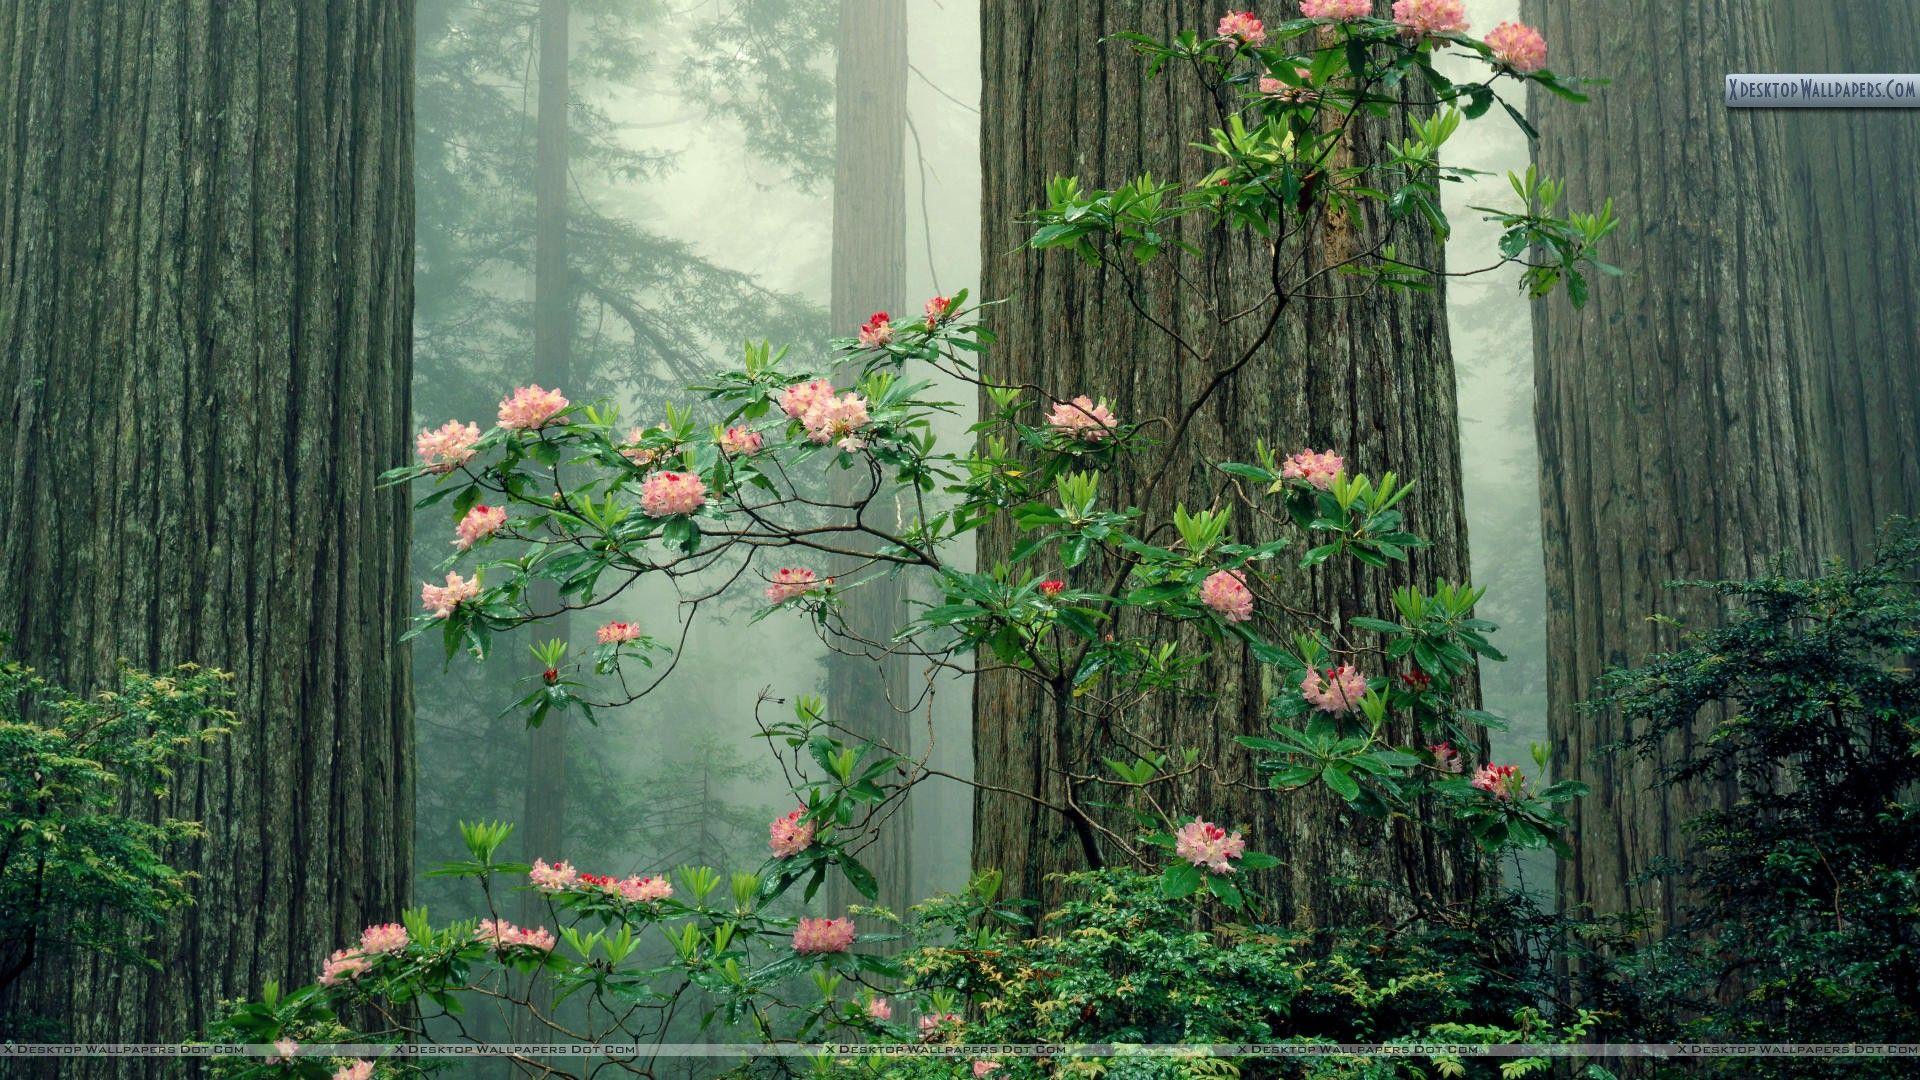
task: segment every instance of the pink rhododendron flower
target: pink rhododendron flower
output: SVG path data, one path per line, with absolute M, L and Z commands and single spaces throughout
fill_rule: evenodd
M 517 388 L 513 394 L 499 402 L 498 421 L 503 428 L 519 430 L 535 430 L 546 426 L 555 415 L 566 408 L 570 402 L 557 390 L 544 390 L 537 385 Z
M 537 857 L 528 876 L 531 884 L 543 891 L 552 892 L 562 891 L 574 885 L 578 880 L 580 875 L 570 862 L 564 860 L 552 865 Z
M 459 550 L 468 550 L 476 543 L 495 534 L 507 523 L 507 513 L 504 507 L 489 507 L 483 504 L 474 506 L 455 526 L 456 538 L 453 543 Z
M 410 940 L 407 930 L 397 922 L 369 926 L 363 930 L 359 944 L 359 951 L 369 956 L 398 953 L 406 948 Z
M 1433 34 L 1465 32 L 1469 27 L 1463 0 L 1395 0 L 1392 9 L 1393 20 L 1402 27 L 1402 33 L 1416 36 Z
M 972 1076 L 977 1079 L 990 1076 L 999 1071 L 1002 1067 L 1000 1063 L 987 1060 L 975 1060 L 972 1064 Z
M 855 929 L 851 920 L 846 918 L 827 919 L 821 918 L 801 918 L 793 937 L 793 948 L 799 954 L 822 954 L 846 952 L 855 941 Z
M 785 567 L 777 570 L 773 576 L 772 582 L 765 592 L 769 602 L 777 604 L 802 596 L 814 590 L 817 583 L 817 576 L 811 569 L 791 567 Z
M 641 630 L 636 624 L 622 621 L 612 621 L 599 628 L 597 632 L 597 639 L 600 644 L 620 644 L 638 639 L 641 635 Z
M 618 883 L 617 890 L 622 899 L 632 902 L 650 903 L 669 899 L 672 894 L 672 887 L 666 878 L 657 876 L 643 878 L 636 875 L 624 879 Z
M 923 1040 L 931 1040 L 941 1035 L 945 1029 L 961 1027 L 963 1019 L 959 1014 L 949 1012 L 923 1015 L 917 1022 L 919 1032 Z
M 1177 855 L 1195 866 L 1208 869 L 1215 873 L 1224 874 L 1234 869 L 1229 860 L 1241 857 L 1245 850 L 1245 842 L 1240 832 L 1229 833 L 1215 824 L 1197 818 L 1179 829 L 1175 836 L 1175 850 Z
M 805 808 L 798 808 L 788 814 L 773 820 L 769 825 L 770 847 L 776 857 L 785 858 L 796 854 L 810 846 L 815 834 L 815 825 L 811 822 L 803 822 L 799 819 L 806 813 Z
M 280 1039 L 273 1043 L 276 1054 L 265 1059 L 265 1064 L 276 1064 L 291 1060 L 298 1055 L 299 1045 L 294 1039 Z
M 1445 741 L 1428 747 L 1435 760 L 1435 767 L 1444 772 L 1458 774 L 1464 770 L 1464 761 L 1456 749 L 1451 746 L 1450 742 Z
M 1508 800 L 1518 793 L 1523 780 L 1517 767 L 1512 765 L 1486 765 L 1479 769 L 1471 782 L 1471 786 L 1492 795 L 1497 799 Z
M 474 457 L 474 448 L 481 437 L 481 430 L 472 423 L 463 424 L 456 420 L 450 420 L 440 428 L 422 430 L 416 438 L 416 451 L 432 472 L 446 473 Z
M 374 1067 L 372 1063 L 364 1060 L 357 1060 L 339 1068 L 333 1074 L 331 1080 L 372 1080 L 374 1073 Z
M 831 383 L 823 379 L 818 379 L 807 382 L 799 383 L 789 386 L 781 393 L 780 408 L 788 417 L 798 420 L 805 416 L 815 402 L 822 398 L 831 398 L 835 392 Z
M 332 986 L 344 980 L 355 978 L 371 966 L 371 960 L 356 950 L 342 949 L 334 952 L 324 963 L 318 981 L 321 985 Z
M 1547 47 L 1542 36 L 1532 27 L 1516 22 L 1506 21 L 1498 24 L 1485 38 L 1486 43 L 1492 48 L 1495 58 L 1519 73 L 1530 73 L 1538 71 L 1546 65 Z
M 1049 579 L 1040 583 L 1038 590 L 1044 597 L 1053 598 L 1066 589 L 1066 583 L 1059 579 Z
M 929 329 L 942 321 L 950 314 L 952 307 L 952 300 L 945 296 L 936 295 L 927 301 L 924 309 Z
M 883 346 L 893 341 L 894 330 L 887 312 L 874 312 L 858 332 L 858 342 L 864 348 L 875 348 Z
M 555 936 L 544 928 L 519 928 L 505 920 L 487 919 L 479 923 L 476 933 L 476 939 L 500 949 L 512 947 L 526 947 L 545 952 L 551 951 L 556 943 Z
M 707 490 L 703 481 L 697 474 L 671 471 L 660 471 L 647 476 L 642 485 L 641 504 L 643 512 L 652 517 L 658 518 L 696 512 L 707 500 Z
M 1252 11 L 1230 11 L 1219 20 L 1217 27 L 1217 36 L 1222 39 L 1234 41 L 1243 45 L 1261 46 L 1266 41 L 1266 34 L 1263 23 Z
M 869 423 L 867 400 L 856 392 L 836 396 L 831 394 L 815 399 L 801 419 L 811 441 L 820 444 L 837 442 L 843 450 L 854 452 L 864 447 L 864 443 L 855 434 Z
M 1342 714 L 1358 707 L 1368 688 L 1366 678 L 1351 665 L 1344 664 L 1322 671 L 1309 671 L 1300 684 L 1301 691 L 1306 700 L 1320 710 L 1332 714 Z
M 760 433 L 741 426 L 734 426 L 726 429 L 717 442 L 723 453 L 735 456 L 751 455 L 760 451 L 764 445 L 764 438 Z
M 1252 616 L 1253 598 L 1241 571 L 1221 570 L 1213 573 L 1204 580 L 1200 592 L 1202 602 L 1229 623 L 1247 622 Z
M 869 1018 L 882 1022 L 892 1021 L 893 1015 L 893 1009 L 885 998 L 877 997 L 868 1002 L 865 1007 L 865 1013 Z
M 1348 20 L 1369 17 L 1372 12 L 1372 0 L 1301 0 L 1301 8 L 1303 17 Z
M 1300 479 L 1321 490 L 1328 489 L 1336 476 L 1344 470 L 1344 459 L 1332 450 L 1317 453 L 1308 448 L 1289 456 L 1282 465 L 1281 476 L 1286 479 Z
M 1085 441 L 1098 441 L 1112 434 L 1118 423 L 1114 415 L 1103 402 L 1096 403 L 1086 395 L 1080 395 L 1068 402 L 1062 402 L 1055 405 L 1047 418 L 1047 423 L 1058 433 Z
M 477 577 L 471 580 L 463 579 L 458 573 L 448 572 L 445 586 L 436 586 L 430 583 L 423 584 L 421 596 L 423 605 L 436 618 L 447 618 L 456 606 L 479 595 L 481 588 Z

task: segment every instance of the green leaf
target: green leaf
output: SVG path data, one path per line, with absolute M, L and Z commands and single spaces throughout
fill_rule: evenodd
M 1202 881 L 1202 877 L 1198 868 L 1186 863 L 1177 863 L 1167 867 L 1162 875 L 1161 884 L 1163 895 L 1170 899 L 1181 899 L 1191 895 L 1198 889 Z

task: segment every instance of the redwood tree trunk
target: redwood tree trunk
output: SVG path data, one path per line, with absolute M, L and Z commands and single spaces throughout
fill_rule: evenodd
M 1176 75 L 1147 82 L 1139 59 L 1101 37 L 1132 29 L 1167 38 L 1182 29 L 1209 29 L 1221 10 L 1209 3 L 988 0 L 983 6 L 983 297 L 1009 301 L 987 311 L 997 341 L 987 361 L 991 381 L 1108 398 L 1123 421 L 1166 416 L 1196 393 L 1209 374 L 1129 309 L 1123 280 L 1088 269 L 1066 254 L 1028 251 L 1020 215 L 1039 204 L 1048 179 L 1074 173 L 1093 186 L 1114 186 L 1142 173 L 1194 181 L 1212 166 L 1191 146 L 1215 120 L 1201 89 Z M 1410 506 L 1410 525 L 1434 544 L 1391 572 L 1364 573 L 1333 565 L 1295 577 L 1287 603 L 1336 619 L 1382 610 L 1394 584 L 1468 576 L 1453 376 L 1442 290 L 1424 294 L 1381 291 L 1352 300 L 1302 300 L 1289 311 L 1268 351 L 1210 402 L 1150 510 L 1164 519 L 1177 499 L 1202 506 L 1210 500 L 1206 461 L 1251 458 L 1257 439 L 1285 449 L 1334 447 L 1359 472 L 1395 471 L 1421 485 Z M 1170 800 L 1181 810 L 1245 829 L 1250 849 L 1278 853 L 1285 868 L 1255 880 L 1285 917 L 1316 924 L 1402 906 L 1385 890 L 1346 881 L 1368 877 L 1431 899 L 1458 896 L 1472 887 L 1467 862 L 1420 829 L 1362 819 L 1318 789 L 1284 794 L 1202 781 Z M 1172 747 L 1195 747 L 1234 775 L 1248 772 L 1251 755 L 1233 737 L 1266 731 L 1266 702 L 1279 691 L 1243 651 L 1188 632 L 1179 641 L 1188 654 L 1215 653 L 1195 681 L 1212 696 L 1166 701 L 1122 720 L 1145 738 Z M 1042 695 L 1005 675 L 982 675 L 975 686 L 975 781 L 1060 801 L 1065 756 L 1098 766 L 1096 734 L 1077 725 L 1051 733 Z M 1165 258 L 1142 275 L 1145 305 L 1205 350 L 1244 338 L 1250 318 L 1223 329 L 1205 308 L 1210 295 L 1228 312 L 1251 304 L 1268 290 L 1267 256 L 1248 237 L 1204 231 L 1189 222 L 1185 237 L 1205 251 L 1178 282 Z M 976 793 L 974 863 L 1004 870 L 1011 894 L 1052 900 L 1045 876 L 1084 865 L 1081 846 L 1066 820 L 1018 796 L 983 788 Z M 1404 115 L 1356 124 L 1351 152 L 1368 159 L 1407 133 Z M 1308 261 L 1315 268 L 1342 256 L 1341 247 L 1381 225 L 1370 219 L 1353 231 L 1336 229 Z M 1408 233 L 1400 249 L 1419 264 L 1439 265 L 1441 245 L 1429 235 Z M 1000 528 L 981 537 L 981 567 L 1007 556 L 1012 537 Z M 1123 469 L 1102 491 L 1121 501 L 1148 479 Z
M 1522 11 L 1551 41 L 1558 70 L 1613 78 L 1586 107 L 1534 98 L 1544 134 L 1535 158 L 1550 174 L 1567 177 L 1574 205 L 1614 195 L 1628 230 L 1620 245 L 1630 276 L 1596 290 L 1596 302 L 1578 314 L 1556 299 L 1536 307 L 1537 384 L 1548 589 L 1549 706 L 1557 775 L 1587 778 L 1595 794 L 1574 807 L 1577 858 L 1560 869 L 1561 903 L 1607 911 L 1646 905 L 1671 922 L 1686 899 L 1659 884 L 1630 888 L 1628 879 L 1686 854 L 1683 823 L 1733 794 L 1723 783 L 1653 790 L 1655 764 L 1594 755 L 1624 733 L 1617 716 L 1576 710 L 1606 668 L 1637 662 L 1675 638 L 1651 613 L 1705 626 L 1722 614 L 1708 596 L 1662 590 L 1667 579 L 1750 575 L 1778 553 L 1809 569 L 1818 558 L 1865 555 L 1883 518 L 1920 507 L 1920 308 L 1913 265 L 1920 140 L 1901 111 L 1724 110 L 1719 76 L 1734 71 L 1903 71 L 1920 61 L 1920 11 L 1898 0 L 1842 5 L 1820 14 L 1741 0 L 1612 0 L 1574 15 L 1548 0 L 1527 0 Z M 1670 739 L 1659 764 L 1685 754 L 1692 735 Z
M 574 299 L 568 276 L 568 201 L 569 0 L 541 0 L 539 14 L 538 89 L 535 147 L 534 368 L 545 386 L 565 388 L 570 382 Z M 528 731 L 529 747 L 522 819 L 522 848 L 529 862 L 538 857 L 556 861 L 567 857 L 566 842 L 568 715 L 557 709 Z M 536 637 L 569 640 L 571 618 L 563 614 L 540 627 Z M 531 923 L 544 914 L 547 904 L 530 892 L 523 903 L 523 917 Z M 534 602 L 547 611 L 558 607 L 558 589 L 544 582 Z
M 837 49 L 835 122 L 836 138 L 830 311 L 834 335 L 848 335 L 874 311 L 886 310 L 903 323 L 914 313 L 903 310 L 905 265 L 905 164 L 907 52 L 907 14 L 903 0 L 841 0 Z M 913 664 L 903 657 L 875 658 L 908 618 L 904 579 L 892 576 L 874 576 L 848 593 L 843 609 L 848 631 L 882 648 L 853 646 L 828 658 L 829 718 L 860 737 L 874 738 L 903 751 L 912 744 L 913 718 L 909 713 L 919 692 Z M 880 890 L 878 903 L 902 912 L 913 902 L 910 803 L 903 801 L 859 857 L 874 873 Z M 859 496 L 868 487 L 865 473 L 835 472 L 836 502 Z M 831 906 L 870 902 L 857 895 L 836 875 L 830 888 Z M 890 491 L 864 511 L 870 518 L 883 519 L 897 511 Z
M 408 456 L 413 210 L 411 191 L 412 5 L 368 0 L 255 5 L 156 0 L 14 0 L 0 19 L 0 440 L 0 628 L 20 657 L 81 688 L 104 685 L 120 659 L 150 669 L 191 661 L 235 671 L 240 728 L 202 765 L 182 769 L 163 810 L 206 823 L 208 837 L 181 854 L 196 903 L 155 945 L 158 970 L 139 970 L 87 955 L 43 963 L 0 1008 L 12 1026 L 40 1017 L 64 1038 L 85 1041 L 174 1041 L 198 1032 L 217 998 L 256 995 L 265 980 L 306 984 L 323 957 L 370 922 L 397 918 L 408 894 L 413 794 L 410 686 L 406 652 L 395 647 L 409 610 L 407 493 L 377 487 L 376 476 Z

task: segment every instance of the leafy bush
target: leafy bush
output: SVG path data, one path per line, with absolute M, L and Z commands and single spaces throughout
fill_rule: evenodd
M 83 698 L 58 686 L 17 661 L 0 662 L 0 989 L 19 978 L 35 962 L 73 949 L 106 952 L 129 961 L 146 962 L 140 947 L 173 909 L 188 901 L 183 874 L 167 863 L 172 847 L 202 835 L 196 822 L 163 817 L 153 821 L 128 808 L 164 794 L 174 768 L 229 731 L 234 717 L 223 708 L 231 676 L 186 665 L 162 676 L 122 670 L 118 690 Z

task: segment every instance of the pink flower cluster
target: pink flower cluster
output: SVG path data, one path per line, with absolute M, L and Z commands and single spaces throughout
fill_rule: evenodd
M 727 428 L 717 441 L 722 453 L 732 456 L 745 456 L 757 453 L 764 447 L 764 438 L 760 433 L 741 426 L 733 426 Z
M 636 426 L 627 432 L 624 442 L 632 445 L 624 447 L 618 452 L 637 468 L 645 469 L 677 453 L 677 448 L 670 446 L 647 447 L 636 444 L 644 442 L 650 433 L 648 429 Z M 665 431 L 667 427 L 666 423 L 656 424 L 654 430 Z
M 1367 679 L 1351 665 L 1342 664 L 1322 671 L 1309 671 L 1299 684 L 1302 695 L 1311 704 L 1321 711 L 1337 715 L 1356 709 L 1368 691 Z
M 1523 781 L 1517 766 L 1509 765 L 1489 765 L 1479 768 L 1470 785 L 1501 800 L 1512 799 L 1519 791 Z
M 895 332 L 887 312 L 875 312 L 859 329 L 857 337 L 860 345 L 869 349 L 881 347 L 892 341 Z
M 331 1080 L 372 1080 L 374 1073 L 374 1067 L 372 1063 L 364 1060 L 355 1060 L 341 1067 L 332 1074 Z
M 635 640 L 643 634 L 639 626 L 633 623 L 621 621 L 612 621 L 599 628 L 596 635 L 598 643 L 617 645 Z
M 492 536 L 506 525 L 507 513 L 504 507 L 491 507 L 481 504 L 473 507 L 455 526 L 456 538 L 452 543 L 460 550 L 469 550 L 479 541 Z
M 517 388 L 514 393 L 500 402 L 498 412 L 498 421 L 501 427 L 516 430 L 536 430 L 546 426 L 555 416 L 569 405 L 569 401 L 557 390 L 545 390 L 536 385 Z
M 778 604 L 813 592 L 817 584 L 817 577 L 814 571 L 806 568 L 784 567 L 775 571 L 765 595 L 770 603 Z
M 475 446 L 481 437 L 481 430 L 472 423 L 463 424 L 456 420 L 450 420 L 438 429 L 427 429 L 420 432 L 416 441 L 416 451 L 432 472 L 447 473 L 474 457 Z
M 1301 8 L 1303 17 L 1348 20 L 1370 17 L 1372 11 L 1372 0 L 1301 0 Z
M 921 1016 L 916 1024 L 922 1040 L 930 1041 L 941 1036 L 944 1031 L 961 1027 L 964 1021 L 960 1014 L 949 1012 L 944 1013 L 932 1013 Z
M 455 572 L 448 572 L 445 586 L 437 586 L 430 583 L 423 584 L 421 596 L 423 605 L 435 618 L 447 618 L 456 606 L 480 595 L 481 587 L 477 577 L 471 580 L 465 579 Z
M 1002 1069 L 1001 1063 L 983 1059 L 973 1061 L 971 1072 L 975 1080 L 990 1076 Z
M 485 919 L 480 922 L 476 931 L 476 940 L 502 950 L 513 947 L 523 947 L 549 953 L 557 943 L 554 935 L 544 928 L 520 928 L 502 919 Z
M 930 329 L 946 319 L 952 310 L 952 300 L 945 296 L 936 295 L 926 302 L 924 310 L 928 326 Z
M 1259 46 L 1265 44 L 1266 36 L 1263 22 L 1252 11 L 1230 11 L 1219 20 L 1216 33 L 1220 39 L 1232 41 L 1242 45 Z
M 1253 609 L 1253 596 L 1240 571 L 1219 570 L 1208 576 L 1201 585 L 1200 595 L 1202 602 L 1230 624 L 1251 620 Z
M 1048 579 L 1041 582 L 1038 587 L 1038 591 L 1045 597 L 1050 599 L 1055 597 L 1065 590 L 1066 584 L 1062 579 Z
M 1241 857 L 1245 851 L 1245 842 L 1240 832 L 1229 833 L 1218 825 L 1197 818 L 1179 829 L 1175 836 L 1175 850 L 1177 855 L 1197 867 L 1208 869 L 1215 873 L 1224 874 L 1234 870 L 1230 860 Z
M 570 862 L 564 860 L 552 865 L 537 857 L 528 875 L 531 884 L 542 891 L 551 892 L 563 891 L 575 885 L 579 878 L 579 873 Z
M 635 875 L 622 879 L 616 879 L 607 875 L 596 875 L 582 872 L 575 888 L 581 891 L 594 890 L 628 902 L 649 903 L 669 899 L 672 894 L 671 884 L 663 877 L 640 877 Z
M 1056 403 L 1047 418 L 1048 425 L 1062 435 L 1090 442 L 1101 440 L 1112 434 L 1119 423 L 1103 401 L 1097 404 L 1086 395 L 1080 395 L 1068 402 Z
M 1458 752 L 1447 740 L 1428 747 L 1434 758 L 1435 767 L 1441 771 L 1453 774 L 1460 774 L 1464 768 L 1464 760 Z
M 866 1004 L 864 1012 L 871 1019 L 882 1022 L 892 1021 L 893 1016 L 893 1009 L 886 999 L 882 997 L 875 997 Z
M 406 929 L 398 923 L 387 923 L 369 926 L 363 930 L 359 944 L 359 951 L 367 956 L 395 954 L 404 950 L 410 942 L 410 937 Z
M 1262 76 L 1258 82 L 1258 90 L 1263 95 L 1290 102 L 1305 102 L 1314 100 L 1319 96 L 1316 92 L 1304 85 L 1309 76 L 1309 70 L 1303 65 L 1295 65 L 1296 83 L 1290 84 L 1273 76 Z
M 1486 44 L 1492 48 L 1494 57 L 1518 73 L 1531 73 L 1544 68 L 1547 58 L 1547 46 L 1539 32 L 1531 27 L 1517 22 L 1505 21 L 1498 24 L 1485 38 Z
M 803 418 L 817 400 L 832 397 L 835 392 L 831 383 L 822 378 L 811 381 L 793 384 L 783 390 L 779 404 L 783 412 L 791 418 L 797 420 Z
M 849 392 L 841 395 L 828 394 L 814 398 L 800 419 L 807 431 L 809 439 L 817 444 L 838 443 L 841 449 L 852 453 L 862 449 L 866 443 L 855 434 L 870 422 L 866 399 L 857 393 Z
M 1344 470 L 1344 460 L 1340 455 L 1330 450 L 1317 453 L 1309 448 L 1289 456 L 1282 465 L 1281 474 L 1283 478 L 1301 480 L 1318 489 L 1325 490 L 1330 487 L 1335 477 Z
M 704 483 L 697 474 L 671 471 L 660 471 L 647 476 L 642 485 L 641 508 L 648 516 L 659 518 L 696 512 L 706 501 L 708 492 Z
M 791 857 L 810 846 L 815 834 L 815 825 L 811 822 L 801 822 L 801 818 L 807 811 L 803 806 L 773 820 L 769 827 L 770 840 L 769 845 L 775 856 L 781 858 Z
M 372 960 L 356 949 L 342 949 L 334 952 L 324 963 L 318 981 L 320 985 L 333 986 L 343 981 L 357 977 L 371 966 Z
M 1463 0 L 1395 0 L 1392 9 L 1393 20 L 1402 27 L 1402 33 L 1414 36 L 1464 32 L 1469 28 Z
M 793 948 L 799 954 L 823 954 L 847 952 L 855 941 L 855 927 L 851 920 L 846 918 L 827 919 L 819 918 L 801 918 L 793 936 Z

